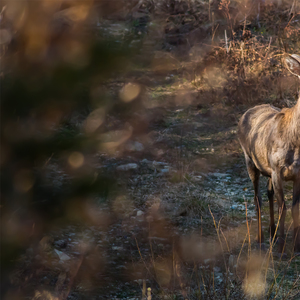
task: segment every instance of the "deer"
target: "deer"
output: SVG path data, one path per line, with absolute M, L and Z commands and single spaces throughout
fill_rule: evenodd
M 262 199 L 259 186 L 259 179 L 261 174 L 268 177 L 267 190 L 267 194 L 269 202 L 270 220 L 270 235 L 273 241 L 277 231 L 274 220 L 274 196 L 277 200 L 279 217 L 279 223 L 278 252 L 284 254 L 285 243 L 284 234 L 284 226 L 286 214 L 286 207 L 284 198 L 283 185 L 284 181 L 293 181 L 293 194 L 292 209 L 294 252 L 300 252 L 299 206 L 300 198 L 300 96 L 295 106 L 288 108 L 280 109 L 268 104 L 259 105 L 249 109 L 242 116 L 238 124 L 238 138 L 244 153 L 248 174 L 253 184 L 254 190 L 254 199 L 258 223 L 258 245 L 264 249 L 264 238 L 261 220 L 261 215 Z M 300 79 L 300 56 L 295 54 L 285 56 L 284 62 L 289 72 L 296 76 Z

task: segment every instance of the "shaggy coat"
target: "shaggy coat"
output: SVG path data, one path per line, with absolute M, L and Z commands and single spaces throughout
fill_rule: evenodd
M 244 153 L 249 176 L 253 183 L 255 195 L 254 199 L 256 206 L 258 217 L 258 242 L 262 244 L 264 240 L 261 225 L 261 206 L 262 202 L 259 187 L 259 176 L 261 174 L 270 178 L 268 184 L 268 195 L 270 207 L 270 227 L 272 237 L 275 233 L 275 229 L 273 203 L 273 196 L 274 194 L 278 202 L 280 219 L 280 224 L 279 229 L 280 233 L 279 246 L 279 251 L 282 252 L 284 247 L 284 222 L 286 213 L 286 209 L 283 192 L 283 181 L 293 181 L 293 194 L 292 213 L 294 228 L 295 251 L 300 251 L 299 209 L 300 193 L 300 99 L 298 99 L 297 104 L 292 108 L 280 110 L 270 105 L 260 105 L 250 109 L 241 117 L 238 127 L 238 137 Z M 299 77 L 300 73 L 300 56 L 296 55 L 291 55 L 286 58 L 286 63 L 289 70 L 295 75 Z

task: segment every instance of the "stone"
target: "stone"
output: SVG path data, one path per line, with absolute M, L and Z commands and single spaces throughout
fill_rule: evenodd
M 117 251 L 122 251 L 123 249 L 123 247 L 115 246 L 114 247 L 113 245 L 112 250 Z
M 54 249 L 55 252 L 58 256 L 61 261 L 66 261 L 71 259 L 67 254 L 63 253 L 63 252 L 56 249 Z
M 143 215 L 145 213 L 143 211 L 139 210 L 138 209 L 136 216 L 138 217 Z
M 150 161 L 145 158 L 145 159 L 142 160 L 141 163 L 151 163 L 151 161 Z
M 117 167 L 117 170 L 124 171 L 133 170 L 138 168 L 138 165 L 135 163 L 128 163 L 130 164 L 121 165 Z
M 216 172 L 217 173 L 213 173 L 209 174 L 212 176 L 219 177 L 228 177 L 228 174 L 224 173 L 220 173 Z

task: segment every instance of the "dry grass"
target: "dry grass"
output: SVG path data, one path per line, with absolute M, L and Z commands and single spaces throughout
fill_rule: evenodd
M 98 140 L 96 156 L 77 151 L 66 152 L 58 162 L 58 172 L 49 171 L 57 184 L 82 172 L 93 170 L 94 179 L 100 168 L 117 179 L 116 187 L 105 197 L 88 198 L 81 207 L 77 198 L 68 212 L 78 221 L 83 214 L 85 218 L 80 225 L 68 224 L 50 232 L 55 241 L 28 251 L 22 258 L 13 278 L 15 286 L 20 287 L 21 294 L 15 293 L 15 298 L 35 294 L 35 299 L 51 299 L 73 297 L 77 299 L 91 297 L 169 299 L 295 299 L 299 296 L 299 258 L 292 253 L 290 231 L 286 235 L 288 258 L 275 256 L 276 238 L 269 242 L 267 251 L 256 250 L 255 236 L 256 220 L 248 201 L 253 196 L 242 192 L 251 189 L 242 160 L 241 151 L 235 135 L 237 121 L 244 110 L 258 103 L 271 103 L 280 107 L 293 105 L 297 88 L 295 81 L 286 75 L 281 62 L 284 53 L 299 50 L 299 4 L 295 1 L 285 1 L 280 8 L 270 0 L 261 10 L 251 1 L 140 1 L 138 8 L 134 4 L 127 7 L 108 5 L 106 10 L 114 12 L 97 27 L 95 15 L 99 6 L 91 13 L 82 27 L 80 21 L 85 10 L 79 10 L 71 37 L 76 36 L 76 28 L 90 29 L 100 39 L 107 34 L 113 36 L 119 43 L 137 51 L 126 72 L 98 85 L 99 77 L 94 77 L 88 91 L 91 95 L 91 107 L 88 116 L 80 112 L 80 117 L 69 120 L 74 134 L 85 134 Z M 78 68 L 85 63 L 86 37 L 80 29 L 80 37 L 69 44 L 77 46 L 74 52 L 66 53 L 65 46 L 69 49 L 68 39 L 57 42 L 62 61 Z M 36 53 L 44 56 L 43 47 L 51 47 L 47 32 L 41 31 L 41 43 L 35 46 L 25 39 L 25 55 L 30 61 Z M 139 167 L 124 174 L 115 168 L 125 163 L 135 163 Z M 69 254 L 72 259 L 66 264 L 61 261 L 54 250 L 58 248 Z M 107 112 L 94 106 L 98 98 L 103 96 L 109 104 Z M 233 206 L 242 200 L 247 206 L 242 210 L 234 210 Z M 1 48 L 1 58 L 9 51 L 9 43 Z M 144 151 L 134 149 L 136 140 L 143 145 Z M 54 160 L 49 157 L 44 168 L 54 166 Z M 26 37 L 30 30 L 25 26 L 20 35 Z M 51 9 L 46 14 L 48 23 L 52 18 Z M 92 2 L 87 2 L 85 9 L 93 9 Z M 164 168 L 153 161 L 165 163 L 169 168 Z M 100 20 L 105 17 L 100 9 Z M 114 102 L 123 106 L 114 108 Z M 53 121 L 51 111 L 48 120 Z M 98 169 L 92 169 L 91 165 L 97 165 Z M 4 28 L 12 34 L 14 30 Z

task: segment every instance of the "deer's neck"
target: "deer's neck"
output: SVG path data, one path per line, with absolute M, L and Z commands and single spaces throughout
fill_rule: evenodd
M 300 97 L 299 97 L 297 102 L 293 109 L 292 125 L 291 123 L 291 125 L 293 138 L 297 143 L 300 147 Z
M 281 121 L 280 128 L 282 135 L 282 137 L 287 143 L 297 147 L 300 147 L 300 98 L 299 98 L 295 106 L 291 108 L 284 110 L 283 109 L 284 114 L 283 118 Z
M 297 102 L 295 106 L 295 109 L 296 117 L 298 121 L 299 122 L 300 122 L 299 118 L 300 120 L 300 97 L 299 97 Z

